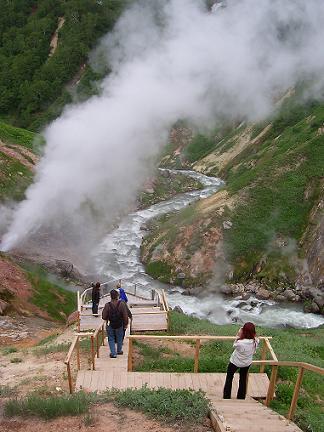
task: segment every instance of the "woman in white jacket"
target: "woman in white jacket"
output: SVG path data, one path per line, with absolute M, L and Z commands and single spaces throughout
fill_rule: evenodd
M 239 369 L 240 378 L 239 379 L 239 386 L 237 394 L 237 399 L 245 399 L 247 384 L 247 376 L 249 368 L 251 365 L 253 356 L 259 343 L 259 341 L 256 336 L 256 332 L 254 324 L 248 321 L 238 332 L 235 341 L 233 345 L 235 349 L 231 356 L 227 371 L 226 379 L 223 394 L 223 399 L 230 399 L 231 397 L 232 383 L 235 372 Z

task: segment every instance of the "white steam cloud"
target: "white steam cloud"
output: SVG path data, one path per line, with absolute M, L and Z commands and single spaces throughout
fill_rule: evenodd
M 101 42 L 100 50 L 107 56 L 112 72 L 104 82 L 102 94 L 80 105 L 67 108 L 63 115 L 45 130 L 47 144 L 44 155 L 38 167 L 34 184 L 28 189 L 26 200 L 20 204 L 10 228 L 2 240 L 2 249 L 9 250 L 43 227 L 60 228 L 61 224 L 73 223 L 80 227 L 85 219 L 89 230 L 90 220 L 96 222 L 96 215 L 103 212 L 110 221 L 132 200 L 149 170 L 153 159 L 167 139 L 170 127 L 177 119 L 186 119 L 198 126 L 205 127 L 225 118 L 234 119 L 259 120 L 271 112 L 275 98 L 302 79 L 310 79 L 318 84 L 324 75 L 324 2 L 320 0 L 227 0 L 225 8 L 214 8 L 214 12 L 209 11 L 203 0 L 146 0 L 132 5 L 119 20 L 114 31 Z

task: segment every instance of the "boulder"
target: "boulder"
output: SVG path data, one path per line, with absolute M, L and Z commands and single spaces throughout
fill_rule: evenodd
M 228 221 L 223 221 L 223 228 L 226 229 L 231 229 L 233 224 L 231 223 L 233 222 L 226 220 Z
M 228 295 L 229 296 L 233 294 L 233 291 L 231 286 L 227 285 L 222 285 L 220 288 L 220 292 L 225 295 Z
M 289 301 L 293 301 L 295 297 L 295 294 L 293 290 L 287 289 L 283 292 L 283 296 Z
M 318 305 L 313 301 L 310 306 L 310 308 L 311 312 L 316 314 L 320 312 L 320 309 Z
M 184 313 L 181 307 L 177 305 L 176 305 L 173 310 L 176 312 L 183 314 L 184 314 Z
M 307 293 L 310 298 L 317 304 L 319 308 L 323 308 L 324 306 L 324 295 L 320 289 L 316 288 L 310 288 Z
M 264 288 L 260 288 L 257 292 L 256 294 L 259 299 L 267 300 L 268 299 L 271 297 L 271 293 L 267 290 Z
M 286 301 L 286 297 L 283 295 L 280 294 L 276 296 L 275 299 L 277 301 L 281 302 Z

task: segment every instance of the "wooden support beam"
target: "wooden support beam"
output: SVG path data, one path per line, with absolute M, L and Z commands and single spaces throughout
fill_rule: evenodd
M 264 338 L 263 343 L 261 355 L 261 360 L 266 360 L 266 355 L 268 347 L 267 346 L 266 341 Z M 262 363 L 260 366 L 260 373 L 264 373 L 265 367 L 264 363 L 263 365 Z
M 95 352 L 94 341 L 94 337 L 92 334 L 90 339 L 91 345 L 91 357 L 92 369 L 95 370 Z
M 128 345 L 129 343 L 128 350 L 128 372 L 131 372 L 133 369 L 133 364 L 132 360 L 133 352 L 133 341 L 132 339 L 128 337 Z
M 195 351 L 194 364 L 194 373 L 198 373 L 199 369 L 199 362 L 200 344 L 200 339 L 196 339 Z
M 82 369 L 81 368 L 80 355 L 80 347 L 79 338 L 78 336 L 76 344 L 77 366 L 78 370 Z
M 72 378 L 70 363 L 67 363 L 67 371 L 68 377 L 69 391 L 71 395 L 73 393 Z
M 304 374 L 305 369 L 302 367 L 300 367 L 299 370 L 296 382 L 292 399 L 289 411 L 287 417 L 290 421 L 293 418 L 296 408 L 299 392 L 302 381 Z
M 270 403 L 274 396 L 275 390 L 276 380 L 277 378 L 278 366 L 272 366 L 272 370 L 267 395 L 265 402 L 265 406 L 269 406 Z

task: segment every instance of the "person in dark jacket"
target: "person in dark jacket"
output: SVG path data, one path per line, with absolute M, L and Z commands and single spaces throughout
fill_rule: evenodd
M 128 325 L 128 316 L 126 302 L 119 300 L 119 294 L 117 290 L 113 289 L 110 292 L 111 301 L 106 304 L 102 312 L 102 319 L 107 322 L 107 330 L 108 342 L 110 350 L 110 357 L 115 358 L 119 355 L 123 355 L 122 347 L 123 345 L 124 333 Z M 117 345 L 117 353 L 116 350 L 116 343 Z
M 100 283 L 98 282 L 92 284 L 92 314 L 98 316 L 98 310 L 100 299 Z

